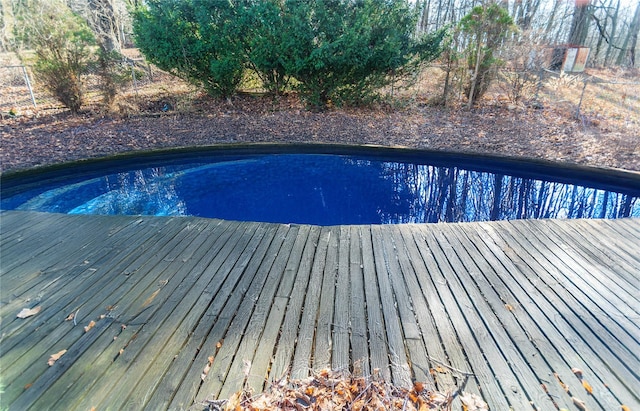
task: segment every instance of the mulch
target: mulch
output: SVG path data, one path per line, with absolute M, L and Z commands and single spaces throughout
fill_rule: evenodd
M 637 136 L 572 118 L 551 108 L 542 109 L 486 105 L 472 110 L 437 107 L 417 103 L 408 108 L 383 106 L 359 109 L 331 109 L 321 112 L 308 111 L 286 97 L 277 102 L 270 99 L 245 96 L 229 101 L 202 100 L 187 111 L 174 110 L 142 112 L 132 116 L 108 115 L 95 111 L 75 115 L 65 112 L 3 119 L 0 128 L 0 164 L 2 173 L 75 160 L 108 156 L 119 153 L 177 147 L 214 145 L 224 143 L 274 142 L 364 144 L 399 146 L 470 153 L 500 154 L 525 158 L 538 158 L 593 166 L 640 170 L 640 140 Z

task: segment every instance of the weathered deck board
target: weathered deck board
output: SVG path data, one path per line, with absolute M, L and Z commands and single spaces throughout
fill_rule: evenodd
M 399 385 L 410 385 L 412 377 L 440 390 L 452 390 L 466 380 L 465 390 L 480 394 L 492 409 L 573 408 L 571 395 L 583 400 L 590 411 L 640 407 L 640 220 L 524 221 L 425 225 L 325 227 L 234 222 L 194 218 L 75 216 L 13 211 L 0 213 L 1 234 L 0 287 L 2 409 L 202 409 L 195 404 L 208 398 L 227 397 L 244 385 L 259 391 L 265 382 L 290 374 L 305 378 L 311 369 L 332 368 L 367 375 L 375 371 Z M 570 368 L 581 368 L 594 393 L 589 396 Z M 27 319 L 15 318 L 20 309 L 42 305 L 42 311 Z M 67 352 L 52 366 L 46 365 L 50 355 L 66 348 Z M 566 394 L 559 380 L 572 388 Z M 96 325 L 84 332 L 91 320 Z

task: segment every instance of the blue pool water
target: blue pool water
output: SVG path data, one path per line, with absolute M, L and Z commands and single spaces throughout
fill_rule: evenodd
M 80 176 L 71 173 L 64 179 L 56 178 L 52 182 L 42 181 L 26 190 L 18 188 L 3 194 L 1 208 L 84 214 L 167 215 L 188 215 L 235 220 L 326 225 L 345 224 L 377 224 L 474 221 L 532 218 L 595 218 L 640 217 L 640 187 L 633 185 L 620 192 L 588 187 L 588 182 L 577 184 L 521 176 L 523 167 L 514 175 L 506 175 L 503 170 L 496 172 L 467 169 L 454 165 L 434 165 L 413 161 L 392 161 L 365 156 L 314 154 L 262 154 L 225 157 L 198 158 L 191 161 L 163 161 L 155 165 L 147 164 L 141 169 L 118 170 L 104 175 L 91 174 Z

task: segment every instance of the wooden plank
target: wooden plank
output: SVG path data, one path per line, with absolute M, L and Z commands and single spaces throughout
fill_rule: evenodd
M 349 294 L 350 285 L 349 284 L 349 228 L 341 225 L 339 240 L 338 271 L 336 283 L 336 294 L 334 313 L 333 336 L 332 369 L 344 372 L 349 371 L 350 361 L 349 322 L 350 317 Z
M 252 285 L 245 295 L 242 303 L 228 328 L 223 331 L 222 335 L 215 333 L 209 334 L 209 339 L 214 335 L 214 345 L 224 337 L 224 342 L 218 351 L 210 370 L 208 374 L 200 386 L 195 398 L 196 403 L 212 397 L 217 398 L 222 384 L 226 381 L 228 372 L 236 353 L 255 307 L 260 298 L 263 288 L 269 289 L 278 283 L 282 273 L 270 270 L 276 260 L 280 249 L 290 229 L 287 225 L 281 225 L 272 241 L 264 258 L 256 268 L 257 272 L 255 276 L 259 279 L 258 283 Z M 232 377 L 240 388 L 245 377 L 243 375 L 236 375 Z M 202 361 L 203 367 L 207 363 Z
M 377 279 L 375 261 L 373 257 L 373 248 L 370 227 L 361 226 L 359 229 L 359 237 L 361 245 L 362 255 L 362 262 L 364 281 L 369 339 L 369 348 L 371 365 L 371 369 L 374 375 L 379 375 L 383 377 L 385 381 L 391 381 L 389 358 L 387 351 L 386 331 L 382 310 L 382 306 Z
M 75 344 L 69 347 L 67 351 L 54 365 L 47 368 L 38 379 L 31 384 L 25 394 L 20 396 L 14 401 L 8 401 L 3 396 L 3 402 L 10 403 L 11 409 L 18 410 L 28 410 L 38 398 L 44 392 L 66 371 L 75 364 L 77 360 L 94 341 L 101 336 L 103 331 L 112 323 L 111 319 L 107 319 L 98 323 L 94 330 L 96 332 L 85 333 L 79 338 Z M 43 357 L 42 362 L 47 361 Z M 51 353 L 56 353 L 56 350 Z
M 376 267 L 377 282 L 380 290 L 380 296 L 383 315 L 386 328 L 386 337 L 388 344 L 388 352 L 390 363 L 391 380 L 385 376 L 387 381 L 391 381 L 395 384 L 402 387 L 411 387 L 411 371 L 408 362 L 400 318 L 392 287 L 383 249 L 380 236 L 374 235 L 373 228 L 370 228 L 370 232 L 373 257 Z
M 621 223 L 615 224 L 606 220 L 586 220 L 579 222 L 585 227 L 585 231 L 594 232 L 607 239 L 606 243 L 611 244 L 613 252 L 617 254 L 622 258 L 627 259 L 635 265 L 640 265 L 640 254 L 637 245 L 637 236 L 633 236 L 620 227 L 627 221 L 623 220 Z
M 137 406 L 143 406 L 145 400 L 152 395 L 158 381 L 158 377 L 164 374 L 177 353 L 182 347 L 192 328 L 193 320 L 184 317 L 193 316 L 199 319 L 201 309 L 193 304 L 214 279 L 209 275 L 203 275 L 208 265 L 213 264 L 219 267 L 245 235 L 246 223 L 229 224 L 229 228 L 218 236 L 211 233 L 205 235 L 201 243 L 192 242 L 189 251 L 194 254 L 181 260 L 182 265 L 172 267 L 167 270 L 177 281 L 169 281 L 155 298 L 158 303 L 157 310 L 146 310 L 144 321 L 144 326 L 133 344 L 129 344 L 121 355 L 123 362 L 130 364 L 121 377 L 114 378 L 117 382 L 102 399 L 94 391 L 90 400 L 99 408 L 108 407 L 120 408 L 131 402 Z M 187 330 L 180 332 L 180 327 L 184 322 Z
M 412 289 L 414 275 L 413 269 L 402 244 L 398 242 L 398 238 L 394 238 L 387 227 L 373 227 L 372 230 L 380 230 L 377 234 L 383 244 L 383 250 L 390 279 L 399 309 L 405 339 L 405 343 L 414 380 L 424 382 L 428 388 L 434 386 L 429 370 L 429 354 L 424 342 L 427 334 L 433 335 L 430 329 L 425 328 L 431 319 L 424 309 L 426 305 L 419 299 L 414 299 L 419 289 Z
M 413 362 L 416 377 L 442 362 L 454 368 L 458 349 L 460 369 L 475 371 L 479 380 L 471 379 L 464 390 L 480 393 L 494 409 L 506 409 L 507 399 L 518 410 L 518 395 L 541 408 L 574 408 L 569 395 L 583 399 L 590 410 L 619 409 L 621 404 L 639 409 L 640 328 L 637 324 L 638 256 L 638 221 L 536 221 L 433 225 L 336 227 L 286 226 L 188 218 L 53 216 L 30 212 L 22 231 L 19 212 L 9 212 L 14 242 L 1 241 L 3 262 L 16 268 L 11 273 L 20 276 L 21 261 L 34 268 L 45 262 L 50 273 L 68 271 L 45 288 L 42 300 L 48 310 L 15 324 L 15 336 L 5 335 L 0 361 L 4 381 L 10 381 L 1 399 L 11 406 L 64 409 L 82 408 L 183 409 L 212 393 L 207 384 L 232 392 L 244 379 L 242 359 L 254 359 L 247 383 L 259 391 L 265 378 L 276 379 L 285 373 L 299 349 L 307 366 L 331 365 L 341 356 L 342 370 L 350 370 L 359 349 L 367 352 L 371 366 L 379 361 L 394 381 L 410 384 L 409 363 Z M 83 239 L 56 243 L 57 258 L 51 249 L 32 260 L 13 252 L 8 261 L 4 250 L 24 245 L 35 251 L 45 237 L 59 235 L 50 221 L 74 227 Z M 14 281 L 19 290 L 34 293 L 53 280 L 27 273 L 31 282 Z M 215 382 L 199 379 L 211 355 L 219 367 Z M 579 367 L 595 392 L 588 396 L 570 368 Z M 512 371 L 518 393 L 508 392 L 502 366 Z M 45 365 L 49 355 L 64 348 L 69 350 L 52 368 Z M 63 319 L 80 307 L 78 327 Z M 88 334 L 82 328 L 91 318 L 98 321 Z M 555 374 L 572 389 L 570 395 L 563 392 Z M 295 341 L 303 335 L 312 337 L 298 348 Z M 345 338 L 338 354 L 334 337 Z M 442 354 L 433 355 L 428 345 L 439 346 Z M 426 339 L 429 326 L 437 338 Z M 83 257 L 90 258 L 90 264 L 77 264 Z M 547 386 L 549 396 L 540 389 L 540 381 Z M 446 387 L 438 373 L 438 388 Z M 453 387 L 455 373 L 447 373 Z M 404 338 L 413 331 L 418 338 Z M 1 301 L 8 295 L 0 288 Z M 486 376 L 476 371 L 485 366 Z M 106 305 L 119 306 L 108 312 Z
M 447 247 L 447 243 L 443 244 L 436 240 L 437 230 L 420 227 L 429 249 L 433 254 L 442 273 L 432 273 L 434 284 L 451 320 L 456 326 L 455 331 L 481 388 L 481 395 L 498 409 L 508 409 L 507 400 L 510 405 L 527 404 L 528 400 L 523 394 L 520 384 L 494 342 L 475 311 L 473 303 L 465 297 L 464 288 L 456 278 L 454 270 L 441 247 Z M 492 378 L 497 380 L 498 384 L 492 384 L 488 382 Z
M 97 297 L 91 300 L 91 304 L 95 304 L 95 314 L 90 313 L 89 319 L 83 321 L 85 325 L 95 315 L 104 313 L 105 301 L 109 301 L 117 309 L 109 315 L 116 317 L 120 320 L 117 326 L 119 332 L 123 320 L 120 316 L 120 313 L 124 312 L 134 303 L 123 300 L 123 296 L 126 297 L 130 290 L 141 282 L 148 280 L 146 287 L 158 287 L 157 278 L 150 276 L 141 275 L 134 281 L 127 285 L 126 281 L 132 279 L 121 275 L 115 276 L 111 275 L 111 281 L 102 287 L 100 293 Z M 176 248 L 175 243 L 171 243 L 171 239 L 176 239 L 170 234 L 168 240 L 165 235 L 161 235 L 158 243 L 154 244 L 151 250 L 173 252 Z M 141 259 L 138 254 L 132 259 L 124 262 L 125 266 L 118 262 L 118 266 L 129 267 L 135 267 L 135 260 Z M 135 330 L 131 338 L 135 339 L 140 329 L 140 324 L 130 324 L 127 334 L 131 331 Z M 174 235 L 177 230 L 184 235 L 190 232 L 190 229 L 184 230 L 185 225 L 181 224 L 176 230 L 170 230 Z M 120 340 L 120 344 L 119 348 L 127 345 L 127 340 Z M 119 334 L 115 332 L 104 337 L 109 339 Z M 86 381 L 85 389 L 89 390 L 91 387 L 90 381 Z M 167 254 L 161 253 L 156 258 L 160 259 Z M 91 363 L 94 357 L 90 357 L 87 363 Z M 184 237 L 179 236 L 177 239 L 180 240 Z M 103 281 L 101 276 L 100 279 L 97 283 Z M 110 356 L 110 360 L 113 360 L 114 356 Z M 122 271 L 114 271 L 119 274 Z M 185 246 L 189 244 L 187 241 Z M 145 260 L 149 260 L 148 256 Z
M 43 285 L 58 275 L 53 266 L 57 264 L 69 269 L 70 264 L 81 263 L 85 260 L 77 256 L 88 243 L 99 240 L 94 235 L 88 237 L 80 234 L 90 232 L 94 225 L 87 219 L 80 219 L 77 223 L 71 224 L 71 227 L 66 227 L 67 224 L 56 225 L 40 232 L 42 247 L 38 247 L 38 242 L 31 241 L 21 242 L 14 252 L 3 247 L 3 256 L 9 261 L 14 261 L 10 264 L 3 264 L 3 276 L 7 281 L 3 286 L 11 290 L 14 295 L 19 296 L 29 289 L 24 286 L 25 282 L 30 281 L 35 287 Z M 65 248 L 70 258 L 60 261 L 59 248 Z M 38 282 L 33 282 L 31 275 L 35 272 L 39 273 Z M 62 237 L 60 233 L 66 233 Z M 74 259 L 80 259 L 75 263 Z
M 550 322 L 568 339 L 558 341 L 555 346 L 569 345 L 575 349 L 576 355 L 567 358 L 577 367 L 590 374 L 593 381 L 600 380 L 602 385 L 597 386 L 610 388 L 598 392 L 598 396 L 606 397 L 609 391 L 615 392 L 621 403 L 633 404 L 637 401 L 628 392 L 634 384 L 635 377 L 626 378 L 619 373 L 624 370 L 624 365 L 619 364 L 619 360 L 609 354 L 609 349 L 613 343 L 617 348 L 621 344 L 611 338 L 605 330 L 602 335 L 584 323 L 585 320 L 593 324 L 593 317 L 589 315 L 577 316 L 576 309 L 580 304 L 563 288 L 558 286 L 558 280 L 550 275 L 547 271 L 557 269 L 549 265 L 543 255 L 538 253 L 525 237 L 519 236 L 514 237 L 507 229 L 511 223 L 496 223 L 481 227 L 486 230 L 491 230 L 495 239 L 504 238 L 505 245 L 503 248 L 514 261 L 522 259 L 520 266 L 524 269 L 530 266 L 529 280 L 538 291 L 538 295 L 532 294 L 544 312 L 551 315 Z M 605 343 L 599 338 L 605 338 Z
M 255 253 L 249 255 L 247 263 L 240 268 L 241 274 L 240 282 L 237 286 L 230 282 L 223 286 L 227 293 L 218 293 L 205 314 L 206 321 L 201 321 L 194 334 L 199 338 L 190 340 L 200 342 L 197 346 L 190 345 L 196 350 L 186 351 L 187 363 L 191 357 L 191 365 L 181 381 L 167 382 L 179 385 L 175 392 L 168 408 L 187 408 L 194 403 L 197 393 L 202 384 L 201 377 L 204 368 L 209 362 L 208 357 L 217 356 L 224 345 L 224 337 L 240 306 L 248 292 L 256 293 L 256 288 L 260 289 L 266 280 L 266 275 L 259 277 L 260 268 L 263 264 L 269 264 L 266 260 L 272 260 L 274 248 L 281 244 L 283 232 L 280 227 L 274 228 L 261 241 Z M 185 364 L 184 358 L 179 364 Z M 171 371 L 167 374 L 172 375 Z
M 434 270 L 438 270 L 432 255 L 421 239 L 423 235 L 412 226 L 399 226 L 392 232 L 392 239 L 396 246 L 399 262 L 411 300 L 416 308 L 416 317 L 422 333 L 422 339 L 426 352 L 426 361 L 419 362 L 412 355 L 412 366 L 417 379 L 424 381 L 432 381 L 430 370 L 442 369 L 441 364 L 450 364 L 456 369 L 469 371 L 470 367 L 459 345 L 450 343 L 456 340 L 456 336 L 445 309 L 441 302 L 433 283 Z M 446 391 L 453 390 L 457 384 L 452 374 L 447 370 L 437 373 L 434 382 L 439 390 Z M 470 385 L 470 392 L 479 393 L 472 390 L 474 386 Z M 417 242 L 416 235 L 420 236 L 420 243 Z M 458 374 L 457 379 L 464 378 Z M 398 295 L 397 298 L 406 298 Z
M 298 235 L 292 249 L 284 271 L 284 275 L 280 284 L 265 326 L 265 330 L 263 335 L 256 350 L 256 354 L 252 359 L 250 372 L 245 385 L 254 392 L 261 392 L 265 383 L 268 381 L 268 370 L 272 362 L 278 338 L 290 296 L 302 258 L 305 245 L 309 237 L 310 226 L 305 225 L 299 227 Z
M 321 229 L 317 226 L 312 226 L 303 253 L 293 289 L 290 295 L 284 321 L 281 328 L 278 344 L 271 369 L 270 376 L 271 381 L 278 380 L 288 375 L 291 369 L 291 363 L 294 353 L 303 306 L 307 288 L 319 239 Z
M 371 375 L 368 343 L 369 339 L 367 328 L 367 322 L 365 308 L 365 293 L 363 273 L 363 260 L 361 246 L 361 234 L 358 226 L 350 226 L 350 233 L 349 260 L 349 274 L 350 292 L 349 296 L 351 359 L 353 374 L 358 377 L 362 376 L 367 377 Z
M 572 404 L 569 398 L 565 398 L 564 393 L 556 384 L 550 384 L 553 380 L 553 371 L 542 359 L 543 353 L 535 347 L 526 331 L 515 321 L 514 317 L 496 292 L 487 278 L 492 276 L 492 269 L 486 260 L 487 256 L 477 249 L 483 245 L 475 245 L 468 241 L 467 237 L 461 233 L 464 229 L 459 224 L 448 224 L 441 227 L 442 234 L 451 247 L 445 249 L 445 253 L 449 250 L 449 261 L 459 260 L 455 271 L 469 298 L 474 304 L 481 319 L 488 327 L 499 348 L 521 384 L 532 404 L 543 409 L 552 409 L 558 406 L 567 409 L 571 408 Z
M 640 291 L 640 285 L 637 278 L 634 278 L 634 274 L 637 270 L 636 266 L 621 258 L 611 248 L 608 242 L 602 243 L 602 235 L 589 235 L 583 230 L 577 230 L 574 224 L 558 224 L 553 220 L 545 220 L 542 224 L 549 225 L 548 229 L 562 233 L 567 239 L 567 241 L 580 251 L 583 256 L 588 259 L 590 264 L 598 266 L 603 265 L 614 273 L 608 276 L 609 280 L 614 282 L 627 291 L 632 295 L 637 296 Z M 603 271 L 607 274 L 607 269 Z M 605 248 L 608 252 L 604 252 Z
M 485 231 L 489 225 L 482 225 L 466 230 L 458 230 L 458 238 L 467 238 L 477 248 L 491 268 L 481 270 L 491 287 L 487 292 L 495 291 L 504 305 L 504 309 L 496 308 L 495 312 L 508 318 L 511 314 L 540 352 L 540 359 L 549 364 L 552 374 L 547 376 L 542 370 L 538 375 L 545 385 L 553 399 L 560 404 L 571 401 L 569 396 L 562 388 L 553 373 L 557 373 L 561 381 L 571 385 L 576 377 L 570 370 L 574 367 L 587 370 L 579 354 L 567 339 L 572 333 L 554 324 L 554 318 L 558 315 L 555 308 L 545 300 L 536 301 L 543 296 L 534 286 L 537 282 L 534 271 L 500 238 L 494 238 Z M 586 402 L 588 409 L 600 409 L 599 405 L 591 395 L 581 398 Z M 516 324 L 509 324 L 510 329 Z M 579 358 L 578 362 L 571 361 Z
M 150 409 L 167 409 L 174 398 L 179 389 L 188 400 L 179 399 L 176 401 L 185 401 L 179 407 L 186 408 L 191 403 L 200 384 L 200 376 L 208 362 L 208 357 L 216 355 L 219 341 L 214 341 L 215 337 L 223 333 L 237 308 L 241 304 L 244 294 L 252 282 L 257 281 L 253 275 L 258 270 L 247 270 L 250 263 L 262 260 L 276 231 L 276 225 L 252 224 L 248 231 L 252 236 L 248 245 L 241 252 L 237 260 L 227 259 L 222 267 L 216 274 L 217 281 L 212 283 L 213 287 L 203 295 L 206 308 L 194 331 L 189 335 L 189 339 L 175 358 L 168 370 L 158 383 L 158 387 L 147 404 Z
M 85 397 L 79 403 L 80 409 L 88 409 L 106 402 L 119 409 L 121 401 L 126 401 L 129 392 L 143 376 L 149 366 L 156 360 L 157 351 L 165 346 L 167 340 L 176 329 L 172 325 L 163 328 L 165 320 L 172 315 L 174 309 L 181 300 L 186 290 L 190 289 L 203 267 L 196 268 L 203 254 L 201 250 L 210 248 L 216 254 L 224 245 L 236 226 L 224 223 L 221 227 L 210 227 L 201 219 L 203 226 L 186 241 L 181 242 L 182 249 L 167 261 L 163 258 L 157 266 L 145 276 L 145 280 L 138 283 L 116 303 L 123 309 L 119 320 L 128 327 L 133 326 L 138 332 L 127 341 L 118 341 L 122 348 L 115 362 L 118 366 L 110 366 L 101 377 L 114 382 L 107 385 L 95 385 L 91 390 L 91 395 Z M 176 319 L 181 320 L 184 314 L 178 314 Z
M 5 337 L 4 343 L 7 351 L 16 344 L 22 343 L 34 330 L 46 335 L 46 330 L 53 326 L 50 320 L 66 307 L 63 303 L 76 298 L 76 294 L 86 294 L 86 287 L 91 283 L 95 282 L 95 278 L 89 281 L 87 279 L 93 276 L 93 272 L 99 270 L 101 266 L 108 265 L 117 257 L 122 247 L 126 247 L 126 243 L 134 242 L 147 232 L 151 232 L 147 228 L 137 225 L 121 231 L 103 241 L 95 243 L 93 248 L 85 252 L 83 261 L 61 272 L 48 274 L 56 277 L 44 284 L 38 279 L 33 281 L 25 281 L 24 286 L 28 291 L 21 296 L 6 304 L 3 308 L 3 333 Z M 38 316 L 37 321 L 25 322 L 16 318 L 15 314 L 25 306 L 25 301 L 33 301 L 47 309 Z M 58 246 L 58 254 L 67 256 L 68 247 L 74 247 L 67 243 L 64 247 Z M 14 333 L 22 329 L 25 326 L 27 332 L 21 334 L 22 338 L 12 338 Z M 96 228 L 91 228 L 91 232 L 96 232 Z M 32 344 L 34 339 L 29 338 Z M 22 345 L 23 350 L 27 345 Z
M 36 374 L 42 372 L 46 369 L 46 364 L 39 362 L 33 363 L 37 353 L 49 352 L 56 343 L 65 346 L 71 346 L 76 340 L 82 336 L 82 327 L 73 327 L 67 324 L 62 327 L 58 327 L 36 339 L 36 344 L 24 351 L 25 347 L 20 346 L 14 355 L 13 351 L 7 354 L 18 356 L 18 360 L 11 366 L 11 370 L 21 374 L 11 377 L 12 384 L 8 385 L 3 397 L 10 399 L 14 394 L 21 394 L 23 385 L 30 384 Z M 103 276 L 96 276 L 98 270 L 92 274 L 93 281 L 92 288 L 97 290 L 99 298 L 93 297 L 87 298 L 83 295 L 70 294 L 69 299 L 80 299 L 80 314 L 77 320 L 78 324 L 86 324 L 90 321 L 108 313 L 105 307 L 110 306 L 119 306 L 119 310 L 124 310 L 126 306 L 120 296 L 130 288 L 122 285 L 128 282 L 157 282 L 152 276 L 139 275 L 134 277 L 121 275 L 121 271 L 109 271 Z M 160 249 L 170 253 L 181 249 L 174 244 L 161 242 L 154 245 L 163 245 Z M 136 255 L 136 261 L 151 267 L 149 256 Z M 186 227 L 179 232 L 178 241 L 187 236 L 191 229 Z M 57 311 L 62 313 L 58 321 L 64 323 L 64 318 L 70 311 Z M 21 373 L 25 369 L 29 369 L 31 373 Z M 78 307 L 78 302 L 74 302 L 73 308 Z M 167 254 L 161 251 L 162 258 Z M 171 233 L 169 237 L 173 237 L 176 233 Z M 188 242 L 182 245 L 187 246 Z M 68 304 L 68 308 L 73 306 Z
M 628 354 L 639 351 L 640 345 L 637 345 L 640 340 L 640 327 L 629 318 L 637 317 L 635 312 L 623 304 L 614 304 L 617 299 L 616 295 L 599 284 L 599 280 L 594 278 L 583 268 L 564 250 L 552 246 L 553 240 L 540 231 L 524 222 L 508 226 L 518 232 L 520 237 L 528 236 L 531 244 L 546 260 L 553 269 L 549 272 L 577 302 L 573 309 L 581 313 L 586 312 L 593 313 L 602 319 L 598 323 L 590 322 L 593 326 L 601 329 L 604 325 L 604 333 L 621 340 L 625 346 L 631 348 L 631 353 L 627 350 L 617 350 L 616 354 L 632 369 L 640 369 L 640 362 Z M 600 339 L 607 339 L 604 335 L 599 334 Z M 585 318 L 593 318 L 590 314 Z
M 315 339 L 316 321 L 318 314 L 323 277 L 328 246 L 332 232 L 329 228 L 323 227 L 321 231 L 315 254 L 302 309 L 302 314 L 299 327 L 298 336 L 295 346 L 293 358 L 291 366 L 291 378 L 298 379 L 306 378 L 309 374 L 312 362 L 313 343 Z
M 265 330 L 265 326 L 279 285 L 282 281 L 292 248 L 298 236 L 299 226 L 291 226 L 288 231 L 273 263 L 268 272 L 269 277 L 262 289 L 259 297 L 255 303 L 254 309 L 248 322 L 242 334 L 242 338 L 227 372 L 227 377 L 218 389 L 218 383 L 212 380 L 206 395 L 213 392 L 218 398 L 228 398 L 235 392 L 241 389 L 244 385 L 244 379 L 248 377 L 258 344 Z M 215 370 L 215 359 L 211 370 Z M 233 332 L 232 327 L 228 332 Z
M 541 228 L 530 227 L 530 229 L 542 232 L 555 244 L 561 248 L 566 255 L 572 259 L 579 270 L 579 275 L 596 288 L 603 291 L 606 289 L 608 296 L 602 296 L 610 300 L 615 295 L 613 302 L 617 305 L 623 302 L 633 314 L 632 322 L 637 323 L 640 318 L 640 308 L 638 303 L 637 292 L 628 292 L 629 284 L 623 283 L 619 284 L 620 275 L 610 266 L 605 263 L 606 259 L 594 257 L 592 253 L 583 249 L 582 244 L 576 241 L 561 228 L 570 224 L 559 225 L 554 225 L 553 230 L 546 226 L 553 225 L 548 222 L 542 222 L 542 224 L 536 224 Z M 631 271 L 639 271 L 636 268 Z M 640 237 L 638 243 L 640 246 Z
M 338 254 L 340 230 L 337 226 L 332 227 L 327 248 L 327 253 L 324 270 L 322 288 L 320 294 L 320 302 L 316 330 L 316 334 L 314 346 L 313 367 L 316 370 L 331 369 L 332 347 L 332 335 L 335 295 L 335 290 L 338 272 Z

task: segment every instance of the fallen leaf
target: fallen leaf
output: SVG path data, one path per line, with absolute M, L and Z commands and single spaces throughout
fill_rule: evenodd
M 52 354 L 49 359 L 48 361 L 48 365 L 51 366 L 53 366 L 58 359 L 67 352 L 66 348 L 65 350 L 62 350 L 55 354 Z
M 577 368 L 572 368 L 571 371 L 579 378 L 581 378 L 583 374 L 583 371 L 581 369 Z
M 209 356 L 208 359 L 207 365 L 205 366 L 201 375 L 201 379 L 204 381 L 212 365 L 214 360 L 214 356 Z
M 224 340 L 221 340 L 216 343 L 216 348 L 218 349 L 222 347 L 222 341 Z
M 415 382 L 414 383 L 414 389 L 416 393 L 420 393 L 424 390 L 424 386 L 423 383 L 417 381 Z
M 158 289 L 149 297 L 146 299 L 142 305 L 143 308 L 151 304 L 160 291 L 160 289 Z
M 585 380 L 583 378 L 582 383 L 582 384 L 586 391 L 591 395 L 593 395 L 593 389 L 591 385 Z
M 586 405 L 583 401 L 575 397 L 571 397 L 571 399 L 574 405 L 580 409 L 580 410 L 585 411 L 587 410 Z
M 514 310 L 513 306 L 512 306 L 509 304 L 505 304 L 505 308 L 509 311 L 513 311 Z
M 75 313 L 71 313 L 65 320 L 66 321 L 72 321 L 75 317 Z
M 631 410 L 628 406 L 624 405 L 621 405 L 621 407 L 622 411 L 631 411 Z
M 202 373 L 201 376 L 201 380 L 203 381 L 205 380 L 208 373 L 211 367 L 208 363 L 204 368 Z
M 240 392 L 235 392 L 227 402 L 225 406 L 225 411 L 233 411 L 238 407 L 240 406 L 241 399 L 242 393 Z
M 31 309 L 27 308 L 23 308 L 17 315 L 17 317 L 23 319 L 38 314 L 41 310 L 42 306 L 38 306 Z
M 557 373 L 554 372 L 554 375 L 559 383 L 566 393 L 569 393 L 570 391 L 569 386 L 562 381 Z
M 24 390 L 26 390 L 30 388 L 33 384 L 34 383 L 29 383 L 24 386 Z
M 463 410 L 468 411 L 477 411 L 488 410 L 488 404 L 482 400 L 482 398 L 475 394 L 464 392 L 460 397 L 461 403 L 462 401 Z
M 84 327 L 84 331 L 87 332 L 92 329 L 95 325 L 96 324 L 95 321 L 92 320 L 88 325 Z

